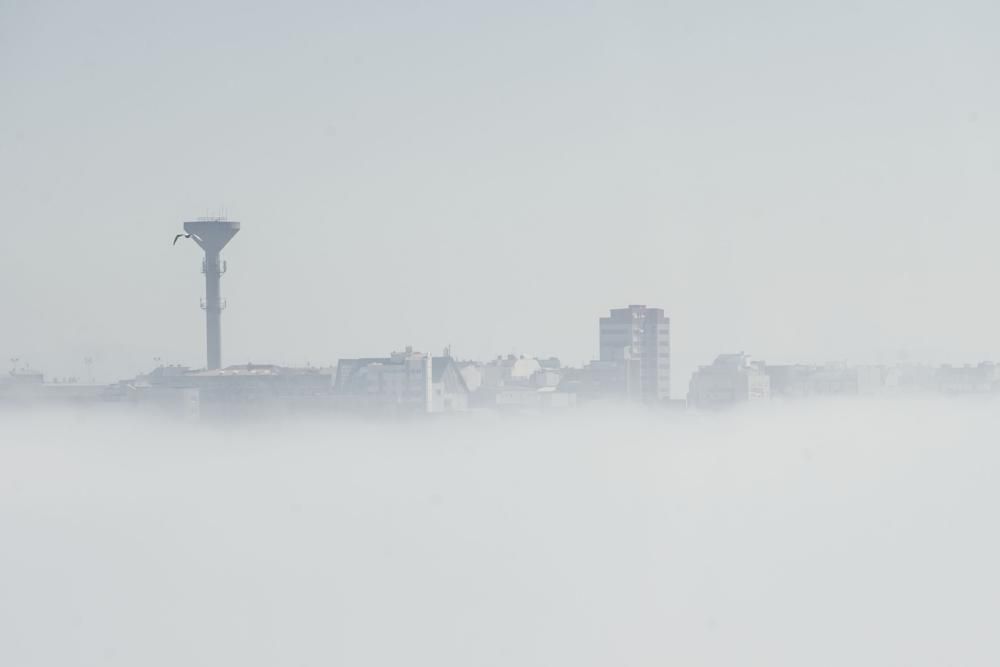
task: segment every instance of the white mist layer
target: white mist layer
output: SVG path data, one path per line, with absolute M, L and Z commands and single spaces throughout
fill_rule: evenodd
M 315 423 L 234 428 L 172 425 L 103 416 L 2 416 L 0 428 L 0 664 L 21 667 L 40 665 L 425 665 L 433 667 L 483 665 L 1000 665 L 1000 539 L 997 534 L 1000 413 L 991 402 L 874 401 L 777 406 L 716 416 L 657 417 L 641 412 L 514 420 L 483 418 L 398 425 Z

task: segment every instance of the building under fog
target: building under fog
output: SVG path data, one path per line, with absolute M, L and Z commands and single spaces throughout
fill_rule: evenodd
M 42 373 L 28 372 L 9 376 L 0 381 L 0 403 L 22 406 L 32 404 L 52 406 L 85 405 L 105 402 L 109 396 L 109 388 L 102 385 L 79 383 L 75 381 L 61 381 L 45 382 Z
M 548 411 L 566 409 L 576 405 L 576 394 L 571 392 L 559 391 L 556 386 L 508 386 L 498 391 L 494 399 L 494 404 L 497 409 L 504 411 Z
M 705 409 L 726 407 L 736 404 L 768 399 L 770 395 L 770 381 L 763 362 L 754 362 L 743 352 L 735 354 L 720 354 L 711 365 L 700 367 L 693 375 L 690 382 L 688 396 L 688 406 Z
M 591 364 L 588 382 L 598 393 L 609 396 L 616 396 L 646 402 L 658 402 L 670 400 L 670 321 L 659 308 L 649 308 L 643 305 L 630 305 L 626 308 L 612 309 L 609 316 L 600 318 L 599 329 L 599 361 Z
M 194 411 L 193 403 L 197 403 L 197 410 L 205 416 L 246 416 L 285 412 L 306 407 L 328 408 L 332 406 L 334 372 L 332 368 L 298 368 L 267 364 L 248 363 L 217 369 L 192 370 L 183 366 L 160 366 L 149 373 L 118 385 L 124 399 L 148 404 L 177 402 L 181 411 L 188 414 Z
M 769 378 L 771 395 L 792 398 L 815 396 L 859 396 L 874 395 L 885 391 L 895 383 L 895 375 L 891 369 L 877 366 L 849 366 L 845 364 L 830 364 L 821 366 L 798 364 L 768 365 L 765 370 Z
M 944 365 L 937 369 L 935 381 L 936 389 L 941 393 L 953 395 L 964 394 L 987 394 L 1000 392 L 1000 365 L 989 362 L 983 362 L 977 365 L 956 366 Z
M 520 355 L 506 355 L 485 363 L 466 361 L 459 364 L 461 373 L 471 393 L 472 406 L 487 408 L 497 407 L 506 410 L 523 408 L 529 410 L 566 407 L 575 404 L 577 396 L 564 390 L 564 370 L 558 358 L 541 359 Z
M 341 359 L 338 364 L 334 389 L 342 406 L 366 412 L 423 413 L 458 412 L 468 410 L 470 394 L 461 370 L 450 356 L 436 357 L 407 348 L 404 352 L 394 352 L 389 357 L 350 359 Z

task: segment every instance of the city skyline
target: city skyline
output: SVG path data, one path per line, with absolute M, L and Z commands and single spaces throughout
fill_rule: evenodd
M 222 209 L 249 227 L 227 254 L 234 269 L 228 276 L 227 347 L 233 360 L 328 363 L 409 344 L 483 359 L 513 351 L 585 363 L 596 351 L 590 320 L 614 304 L 645 303 L 664 308 L 674 321 L 674 395 L 696 368 L 724 349 L 782 361 L 893 361 L 902 349 L 915 361 L 960 363 L 1000 357 L 1000 313 L 988 306 L 1000 274 L 992 249 L 997 244 L 1000 94 L 992 83 L 1000 49 L 990 28 L 1000 17 L 996 4 L 872 3 L 827 7 L 820 16 L 798 3 L 634 3 L 625 8 L 593 3 L 453 7 L 390 2 L 379 9 L 304 2 L 296 10 L 196 5 L 182 1 L 163 8 L 155 21 L 125 2 L 53 8 L 46 3 L 5 3 L 0 10 L 0 83 L 8 94 L 0 112 L 0 175 L 6 185 L 1 201 L 0 298 L 4 312 L 0 350 L 64 375 L 83 375 L 83 358 L 94 358 L 93 373 L 108 380 L 142 371 L 154 356 L 188 364 L 201 359 L 198 252 L 168 245 L 181 220 Z
M 184 231 L 173 239 L 189 238 L 206 252 L 202 270 L 205 275 L 205 367 L 159 362 L 149 370 L 109 383 L 80 383 L 78 378 L 46 378 L 44 374 L 13 358 L 10 374 L 0 378 L 0 408 L 60 407 L 130 409 L 186 421 L 205 419 L 254 419 L 297 416 L 363 416 L 385 420 L 423 415 L 492 411 L 508 414 L 552 414 L 575 408 L 640 405 L 663 410 L 721 410 L 775 398 L 785 400 L 860 397 L 990 396 L 1000 394 L 1000 364 L 986 362 L 955 367 L 906 364 L 854 365 L 767 362 L 742 352 L 720 352 L 711 364 L 701 364 L 691 376 L 683 398 L 671 395 L 671 322 L 662 309 L 637 303 L 613 309 L 598 319 L 599 353 L 590 361 L 575 368 L 556 357 L 542 358 L 511 354 L 487 360 L 453 358 L 450 346 L 439 352 L 415 350 L 412 346 L 373 356 L 342 358 L 327 366 L 223 362 L 220 317 L 225 301 L 220 292 L 220 279 L 228 268 L 219 251 L 241 229 L 241 223 L 218 217 L 184 223 Z
M 670 317 L 664 314 L 664 309 L 631 303 L 626 307 L 610 310 L 610 317 L 603 316 L 599 319 L 597 354 L 577 365 L 586 372 L 603 376 L 600 383 L 616 385 L 618 394 L 643 401 L 648 397 L 655 402 L 669 400 L 673 391 L 675 395 L 690 395 L 698 374 L 714 369 L 721 361 L 724 367 L 731 365 L 727 358 L 750 358 L 744 351 L 728 350 L 718 355 L 714 364 L 706 365 L 700 360 L 691 371 L 688 391 L 672 389 L 670 327 Z M 220 277 L 227 272 L 228 264 L 221 256 L 222 247 L 240 230 L 240 222 L 231 220 L 222 213 L 184 222 L 182 231 L 174 235 L 172 247 L 182 238 L 191 239 L 207 252 L 200 272 L 206 276 L 206 288 L 200 301 L 201 309 L 206 312 L 207 334 L 207 370 L 254 365 L 253 360 L 222 364 L 219 319 L 227 303 L 220 290 Z M 932 362 L 912 358 L 907 350 L 898 350 L 894 359 L 885 359 L 880 351 L 875 361 L 860 365 L 889 368 L 896 364 L 913 364 L 920 366 L 950 368 L 956 365 L 949 361 Z M 99 360 L 89 355 L 82 359 L 85 374 L 47 374 L 56 381 L 78 383 L 83 378 L 91 383 L 97 382 L 93 365 Z M 778 365 L 788 367 L 847 367 L 852 361 L 844 359 L 822 361 L 784 358 Z M 156 357 L 133 373 L 136 377 L 144 375 L 150 368 L 176 367 L 197 369 L 199 364 Z M 47 369 L 32 364 L 30 359 L 12 355 L 9 359 L 11 373 L 45 373 Z M 510 356 L 525 358 L 540 358 L 545 355 L 522 354 L 511 350 L 485 358 L 457 357 L 460 362 L 485 362 Z M 319 367 L 335 368 L 345 360 L 339 355 L 333 362 L 290 364 L 283 360 L 267 359 L 265 365 Z M 957 363 L 958 368 L 974 369 L 992 361 L 980 359 Z M 452 343 L 439 346 L 445 357 L 451 357 Z M 123 378 L 100 377 L 100 384 L 110 384 Z M 560 359 L 562 355 L 552 354 L 551 358 Z

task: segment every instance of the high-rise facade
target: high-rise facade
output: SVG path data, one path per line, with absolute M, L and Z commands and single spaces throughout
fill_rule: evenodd
M 659 308 L 648 308 L 643 305 L 630 305 L 626 308 L 612 309 L 609 316 L 600 318 L 600 361 L 607 366 L 613 366 L 619 371 L 620 389 L 628 398 L 648 402 L 664 401 L 670 399 L 670 321 Z

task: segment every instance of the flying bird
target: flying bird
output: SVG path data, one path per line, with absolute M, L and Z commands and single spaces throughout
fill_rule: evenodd
M 177 241 L 182 237 L 187 238 L 192 238 L 200 243 L 201 241 L 200 237 L 192 233 L 183 233 L 181 234 L 177 234 L 174 238 L 172 245 L 176 245 Z

